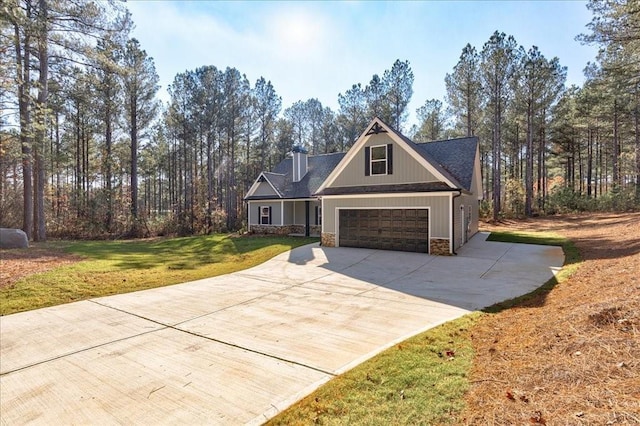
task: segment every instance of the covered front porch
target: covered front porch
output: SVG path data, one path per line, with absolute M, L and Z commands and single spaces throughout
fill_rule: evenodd
M 321 233 L 322 213 L 320 200 L 313 198 L 305 199 L 282 199 L 278 200 L 270 199 L 248 201 L 248 231 L 252 233 L 319 237 Z

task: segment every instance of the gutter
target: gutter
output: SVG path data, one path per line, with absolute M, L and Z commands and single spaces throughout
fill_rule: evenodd
M 457 255 L 456 251 L 455 250 L 455 199 L 461 196 L 462 194 L 462 190 L 460 189 L 456 189 L 454 190 L 458 192 L 457 195 L 453 195 L 451 199 L 451 252 L 453 255 Z

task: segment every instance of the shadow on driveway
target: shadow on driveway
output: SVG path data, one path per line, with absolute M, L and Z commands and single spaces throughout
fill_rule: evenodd
M 478 234 L 453 257 L 347 248 L 323 248 L 315 244 L 294 249 L 251 269 L 193 282 L 96 299 L 0 317 L 0 409 L 3 424 L 93 423 L 176 424 L 260 424 L 331 379 L 383 350 L 415 334 L 501 300 L 527 293 L 546 281 L 563 263 L 561 248 L 487 242 L 484 234 Z

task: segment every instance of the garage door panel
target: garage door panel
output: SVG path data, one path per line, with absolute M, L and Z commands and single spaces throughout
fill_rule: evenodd
M 345 246 L 390 250 L 428 252 L 429 231 L 428 224 L 428 209 L 341 209 L 339 216 L 339 246 Z

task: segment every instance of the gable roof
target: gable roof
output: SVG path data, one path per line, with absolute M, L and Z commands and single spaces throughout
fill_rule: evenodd
M 307 157 L 308 163 L 307 172 L 303 179 L 298 182 L 292 182 L 293 162 L 293 158 L 287 158 L 281 161 L 272 172 L 265 172 L 261 174 L 274 188 L 281 198 L 288 199 L 305 198 L 309 198 L 314 194 L 345 155 L 345 153 L 331 153 L 329 154 L 311 155 Z M 256 196 L 251 195 L 251 189 L 245 199 L 252 200 L 271 198 L 274 197 Z
M 272 172 L 262 172 L 248 193 L 244 200 L 273 199 L 272 196 L 257 196 L 251 195 L 261 177 L 268 181 L 282 199 L 301 199 L 323 194 L 328 195 L 336 193 L 334 190 L 327 188 L 354 157 L 359 148 L 364 144 L 367 135 L 375 127 L 389 133 L 390 137 L 440 180 L 439 184 L 419 185 L 411 190 L 425 192 L 461 189 L 472 193 L 473 176 L 478 146 L 478 137 L 469 137 L 421 143 L 415 143 L 388 125 L 378 118 L 374 118 L 348 152 L 314 155 L 309 155 L 307 173 L 299 182 L 292 182 L 293 158 L 287 158 L 280 162 Z M 360 193 L 371 193 L 408 190 L 407 184 L 369 187 L 359 187 Z M 356 188 L 352 188 L 349 193 L 357 192 Z
M 367 140 L 366 136 L 373 133 L 385 132 L 395 143 L 406 151 L 419 163 L 440 181 L 445 183 L 453 190 L 462 188 L 456 178 L 431 157 L 427 150 L 421 149 L 412 141 L 377 117 L 372 120 L 359 137 L 340 163 L 328 177 L 326 181 L 319 187 L 318 194 L 322 194 L 326 187 L 332 185 L 337 178 L 357 154 L 358 151 L 363 147 Z

